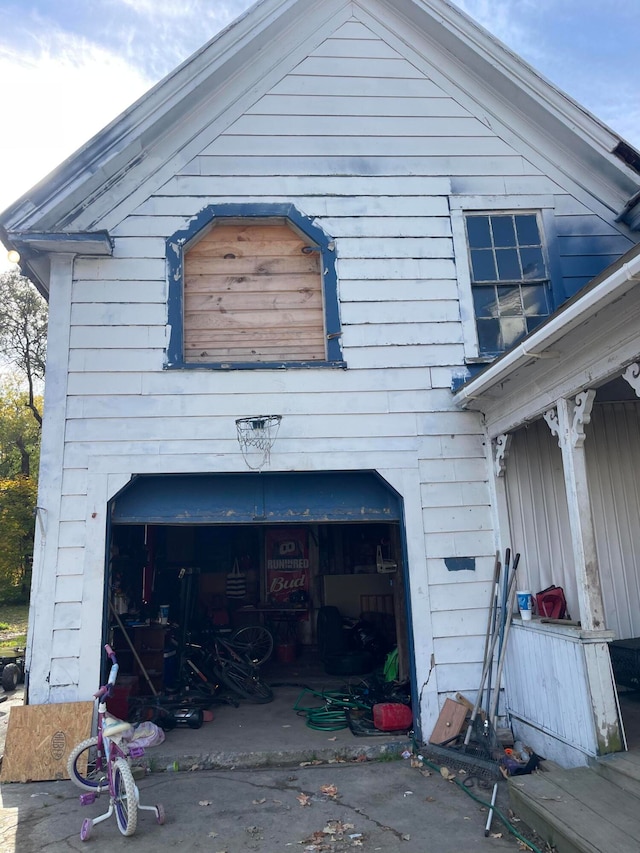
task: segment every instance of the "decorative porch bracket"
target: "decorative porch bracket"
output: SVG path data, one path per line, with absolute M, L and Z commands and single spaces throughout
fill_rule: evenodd
M 638 397 L 640 397 L 640 364 L 636 362 L 628 365 L 621 377 L 631 386 Z
M 506 460 L 508 456 L 513 435 L 505 433 L 497 436 L 492 442 L 493 450 L 493 454 L 494 472 L 496 477 L 503 477 L 506 470 Z
M 555 408 L 543 413 L 553 435 L 557 436 L 562 455 L 570 529 L 577 580 L 581 623 L 584 630 L 603 630 L 605 626 L 603 605 L 595 543 L 595 536 L 588 483 L 584 445 L 585 437 L 585 427 L 590 421 L 595 394 L 595 390 L 586 390 L 578 394 L 573 401 L 561 398 Z

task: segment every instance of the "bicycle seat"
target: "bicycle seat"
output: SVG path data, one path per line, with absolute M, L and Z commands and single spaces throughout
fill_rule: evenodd
M 109 721 L 103 728 L 103 735 L 112 739 L 118 736 L 122 736 L 127 732 L 132 732 L 134 727 L 129 722 L 117 720 L 114 719 Z

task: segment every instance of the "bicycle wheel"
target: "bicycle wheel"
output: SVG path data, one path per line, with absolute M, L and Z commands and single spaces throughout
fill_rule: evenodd
M 270 631 L 261 625 L 243 627 L 234 632 L 231 638 L 231 642 L 254 666 L 259 666 L 265 663 L 271 656 L 273 649 L 273 637 Z
M 257 670 L 249 665 L 232 660 L 221 660 L 219 667 L 220 680 L 235 693 L 250 702 L 262 704 L 273 701 L 273 692 L 269 686 L 259 678 Z
M 98 748 L 98 737 L 93 737 L 79 743 L 70 753 L 67 762 L 67 772 L 72 782 L 82 789 L 97 793 L 108 789 L 108 784 L 106 762 L 103 751 Z
M 138 801 L 136 787 L 129 765 L 124 758 L 118 757 L 113 764 L 113 786 L 114 790 L 113 801 L 118 827 L 123 836 L 130 836 L 135 833 L 137 826 Z

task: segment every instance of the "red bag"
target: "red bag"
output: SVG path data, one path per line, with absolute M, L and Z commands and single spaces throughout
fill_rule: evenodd
M 562 587 L 553 585 L 536 594 L 536 609 L 539 616 L 544 618 L 559 619 L 569 618 L 567 614 L 567 608 L 565 595 Z

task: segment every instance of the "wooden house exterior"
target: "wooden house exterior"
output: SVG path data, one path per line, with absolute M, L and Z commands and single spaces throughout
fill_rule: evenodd
M 562 359 L 527 354 L 527 340 L 548 327 L 560 309 L 640 242 L 632 200 L 640 188 L 639 155 L 445 0 L 264 0 L 203 48 L 0 217 L 3 242 L 21 253 L 24 268 L 50 300 L 49 344 L 28 657 L 30 703 L 86 700 L 96 688 L 108 608 L 113 525 L 190 525 L 384 522 L 393 526 L 396 596 L 402 594 L 405 657 L 420 731 L 428 738 L 446 697 L 477 693 L 496 549 L 522 551 L 522 580 L 535 590 L 562 584 L 581 629 L 516 625 L 506 678 L 507 702 L 530 741 L 539 732 L 545 754 L 573 764 L 622 744 L 607 645 L 613 637 L 637 636 L 637 496 L 633 486 L 603 473 L 638 455 L 638 403 L 604 398 L 592 421 L 601 456 L 587 459 L 557 445 L 545 425 L 523 426 L 586 389 L 618 376 L 639 357 L 638 318 L 630 302 L 621 339 L 614 306 L 567 335 Z M 235 420 L 267 412 L 282 415 L 277 438 L 261 474 L 249 474 L 238 443 Z M 556 654 L 566 631 L 558 679 L 572 672 L 571 690 L 554 694 L 556 724 L 543 724 L 539 697 L 516 674 Z M 596 531 L 583 532 L 571 514 L 584 504 L 585 465 L 599 485 Z M 481 382 L 517 345 L 522 360 Z M 252 500 L 259 483 L 272 497 L 258 510 Z M 517 430 L 504 465 L 498 440 Z M 561 731 L 561 721 L 578 702 L 577 724 Z M 616 529 L 617 552 L 596 549 Z M 508 244 L 496 236 L 504 226 L 517 236 Z M 554 393 L 539 395 L 543 374 Z M 516 277 L 499 265 L 521 263 Z M 593 578 L 603 586 L 600 611 Z M 480 270 L 491 253 L 493 273 Z M 592 734 L 580 740 L 585 718 Z

